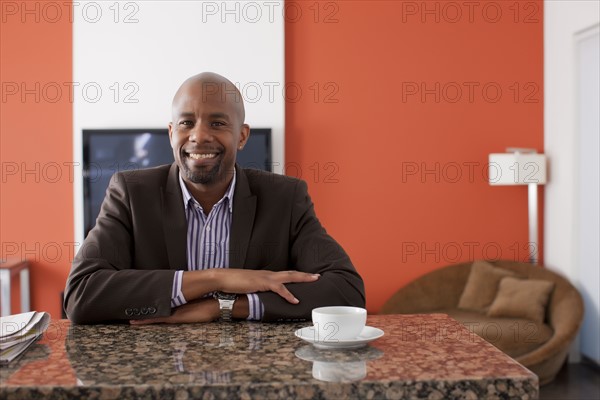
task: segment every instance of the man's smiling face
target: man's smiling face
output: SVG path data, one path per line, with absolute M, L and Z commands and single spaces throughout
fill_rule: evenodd
M 210 82 L 199 80 L 185 82 L 179 90 L 173 102 L 173 119 L 169 127 L 170 140 L 175 160 L 179 166 L 184 180 L 190 183 L 210 186 L 219 183 L 228 182 L 232 175 L 236 158 L 237 150 L 244 145 L 248 137 L 249 128 L 244 123 L 242 99 L 232 91 L 228 82 Z

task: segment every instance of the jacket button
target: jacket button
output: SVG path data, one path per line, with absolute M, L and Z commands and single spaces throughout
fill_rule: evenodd
M 138 308 L 134 308 L 133 310 L 133 314 L 137 316 L 140 315 L 139 309 Z
M 133 310 L 131 308 L 127 308 L 125 311 L 126 316 L 132 316 L 133 314 Z
M 142 315 L 147 315 L 148 313 L 148 309 L 145 307 L 141 308 L 141 311 L 140 311 Z
M 151 314 L 155 314 L 157 311 L 157 309 L 153 307 L 149 307 L 148 310 L 149 313 Z

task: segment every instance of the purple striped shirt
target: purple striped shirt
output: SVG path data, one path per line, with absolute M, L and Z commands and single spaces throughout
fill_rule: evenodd
M 231 183 L 224 195 L 213 207 L 208 216 L 206 216 L 201 206 L 189 192 L 180 174 L 179 180 L 186 212 L 187 226 L 187 270 L 205 270 L 213 268 L 229 268 L 229 246 L 234 192 L 236 180 L 236 174 L 234 169 L 234 175 Z M 175 273 L 172 290 L 171 303 L 172 308 L 188 303 L 181 290 L 183 274 L 181 270 Z M 249 305 L 249 320 L 261 320 L 263 313 L 263 307 L 256 293 L 247 294 Z

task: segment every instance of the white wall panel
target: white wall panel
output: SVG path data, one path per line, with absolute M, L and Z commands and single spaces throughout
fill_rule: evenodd
M 581 353 L 600 364 L 600 199 L 600 61 L 600 30 L 598 26 L 577 36 L 578 113 L 577 178 L 578 193 L 576 207 L 577 211 L 575 236 L 576 240 L 577 273 L 580 279 L 580 288 L 585 304 L 585 316 L 581 331 Z
M 549 173 L 548 182 L 545 187 L 544 234 L 544 262 L 548 268 L 558 271 L 567 277 L 581 290 L 583 281 L 588 279 L 578 266 L 579 232 L 578 218 L 580 214 L 578 184 L 580 180 L 578 164 L 579 152 L 579 123 L 577 35 L 584 31 L 594 27 L 600 22 L 600 3 L 596 1 L 554 0 L 544 2 L 544 101 L 545 151 L 549 161 Z M 572 360 L 576 362 L 578 354 L 574 350 Z
M 177 87 L 188 77 L 202 71 L 213 71 L 221 74 L 238 84 L 246 100 L 246 121 L 253 127 L 271 127 L 273 131 L 273 163 L 284 164 L 284 34 L 283 1 L 254 2 L 244 1 L 121 1 L 83 1 L 76 4 L 73 11 L 74 23 L 74 160 L 81 163 L 81 130 L 91 128 L 165 127 L 170 120 L 170 104 Z M 82 206 L 82 183 L 79 177 L 75 184 L 75 221 L 76 241 L 81 242 L 83 238 Z

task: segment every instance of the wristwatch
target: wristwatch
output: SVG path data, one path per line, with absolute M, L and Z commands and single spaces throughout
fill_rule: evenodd
M 228 293 L 220 292 L 215 292 L 214 298 L 218 300 L 219 304 L 220 312 L 220 321 L 227 322 L 232 322 L 232 312 L 235 300 L 237 299 L 237 294 Z

